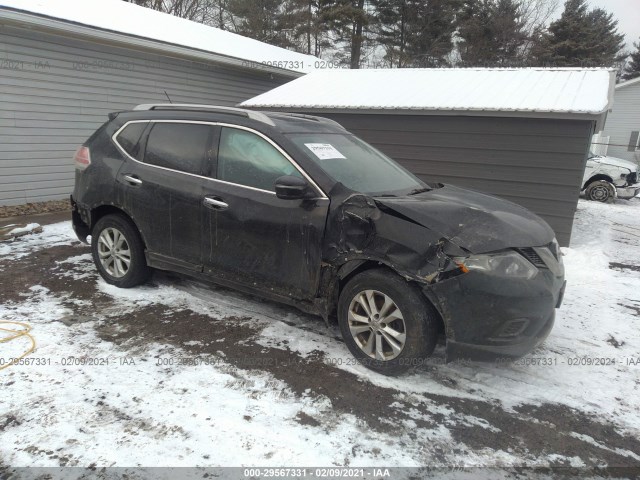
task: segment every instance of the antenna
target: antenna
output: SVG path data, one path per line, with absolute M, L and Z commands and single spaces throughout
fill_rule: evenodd
M 171 104 L 173 103 L 170 98 L 165 89 L 164 92 L 167 98 Z

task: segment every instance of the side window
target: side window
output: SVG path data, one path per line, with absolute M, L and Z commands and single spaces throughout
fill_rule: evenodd
M 117 142 L 130 156 L 137 159 L 140 152 L 140 140 L 143 133 L 148 124 L 147 122 L 141 122 L 139 123 L 130 123 L 117 137 Z
M 145 163 L 199 175 L 203 174 L 204 162 L 210 155 L 213 127 L 201 124 L 173 123 L 162 122 L 154 125 L 149 134 L 146 147 L 144 161 Z
M 256 134 L 244 130 L 222 127 L 218 156 L 218 163 L 217 178 L 221 180 L 270 191 L 274 191 L 275 180 L 279 177 L 285 175 L 301 176 L 298 170 L 271 144 Z

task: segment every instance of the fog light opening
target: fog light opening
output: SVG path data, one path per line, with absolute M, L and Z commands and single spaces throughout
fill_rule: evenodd
M 513 338 L 517 337 L 525 331 L 529 324 L 529 319 L 515 319 L 505 323 L 498 329 L 494 335 L 494 338 L 499 339 L 506 339 Z

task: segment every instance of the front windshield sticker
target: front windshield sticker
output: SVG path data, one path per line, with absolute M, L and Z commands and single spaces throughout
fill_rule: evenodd
M 317 158 L 321 160 L 334 159 L 346 159 L 333 145 L 326 143 L 305 143 L 304 145 L 315 154 Z

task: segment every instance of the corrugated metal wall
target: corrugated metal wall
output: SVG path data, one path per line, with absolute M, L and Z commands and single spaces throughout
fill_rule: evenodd
M 72 160 L 75 149 L 106 119 L 109 112 L 126 109 L 141 103 L 166 102 L 165 90 L 174 102 L 215 104 L 231 106 L 289 81 L 287 77 L 271 77 L 267 72 L 226 68 L 218 65 L 198 63 L 135 50 L 0 25 L 0 204 L 15 204 L 63 198 L 72 192 L 74 178 Z
M 529 208 L 547 221 L 555 231 L 561 244 L 568 245 L 594 123 L 588 121 L 483 117 L 349 114 L 314 113 L 334 119 L 351 131 L 379 149 L 425 180 L 454 184 L 499 196 Z
M 607 150 L 607 155 L 635 162 L 640 162 L 640 148 L 637 148 L 640 129 L 640 83 L 636 83 L 622 88 L 616 89 L 613 108 L 607 118 L 603 134 L 609 137 L 609 146 Z

